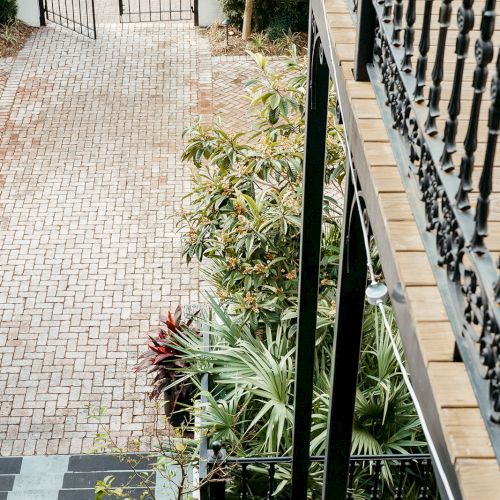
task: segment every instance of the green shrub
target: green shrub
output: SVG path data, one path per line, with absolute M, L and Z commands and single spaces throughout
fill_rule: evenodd
M 260 127 L 258 133 L 230 135 L 220 127 L 206 128 L 196 124 L 186 132 L 190 142 L 182 157 L 196 164 L 191 198 L 193 209 L 183 213 L 182 224 L 187 230 L 185 253 L 188 261 L 193 258 L 210 260 L 209 277 L 221 299 L 230 304 L 233 312 L 242 321 L 257 326 L 282 321 L 284 315 L 295 314 L 296 308 L 298 263 L 301 225 L 301 197 L 304 127 L 305 70 L 295 58 L 290 60 L 287 67 L 277 72 L 268 71 L 265 57 L 254 55 L 262 73 L 260 77 L 247 83 L 247 89 L 253 102 L 260 110 Z M 337 261 L 338 249 L 339 221 L 335 216 L 340 210 L 338 199 L 326 196 L 324 206 L 326 216 L 323 243 L 325 264 L 322 279 L 322 314 L 326 323 L 331 323 L 332 283 L 336 276 L 336 266 L 325 265 Z M 327 151 L 329 163 L 326 178 L 334 192 L 339 193 L 344 172 L 344 153 L 336 125 L 330 118 Z
M 15 21 L 17 13 L 17 0 L 0 0 L 0 25 L 6 25 L 10 24 Z
M 204 128 L 197 124 L 186 131 L 189 142 L 183 157 L 195 165 L 189 210 L 182 213 L 181 224 L 185 230 L 185 257 L 208 261 L 206 273 L 219 299 L 211 301 L 211 308 L 217 319 L 211 323 L 211 352 L 207 353 L 198 338 L 177 338 L 186 357 L 187 372 L 195 379 L 202 373 L 209 372 L 214 385 L 200 419 L 211 437 L 222 441 L 232 456 L 284 455 L 290 453 L 293 421 L 293 391 L 298 280 L 306 83 L 306 68 L 294 56 L 281 71 L 271 71 L 264 56 L 253 55 L 262 73 L 246 85 L 252 103 L 258 110 L 257 132 L 231 135 L 220 126 Z M 373 308 L 366 310 L 352 450 L 356 454 L 420 451 L 424 446 L 418 418 L 400 373 L 378 310 Z M 316 348 L 311 455 L 325 454 L 333 331 L 335 320 L 335 299 L 340 241 L 342 185 L 345 159 L 341 133 L 330 112 L 328 126 L 326 187 Z M 289 470 L 279 468 L 277 475 L 284 498 L 288 498 Z M 311 469 L 311 488 L 318 490 L 322 480 L 321 470 L 314 465 Z M 384 466 L 384 492 L 392 486 L 391 469 Z M 356 491 L 364 498 L 366 486 L 360 474 L 355 481 Z M 332 94 L 331 110 L 336 100 Z
M 281 37 L 282 32 L 287 32 L 289 29 L 293 31 L 304 31 L 307 29 L 308 9 L 308 2 L 305 0 L 255 0 L 253 12 L 253 27 L 255 31 L 261 31 L 269 28 L 272 32 L 277 34 L 273 39 Z M 238 27 L 242 25 L 245 0 L 221 0 L 222 7 L 230 23 Z

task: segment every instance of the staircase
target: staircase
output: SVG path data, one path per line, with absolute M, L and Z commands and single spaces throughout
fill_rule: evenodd
M 175 491 L 176 478 L 179 472 L 174 465 L 172 470 L 162 475 L 153 470 L 155 458 L 148 454 L 127 454 L 122 456 L 107 454 L 88 454 L 83 455 L 34 456 L 24 457 L 0 457 L 0 500 L 95 500 L 95 484 L 107 476 L 114 477 L 113 486 L 122 487 L 124 492 L 134 498 L 165 500 L 177 498 Z M 103 499 L 111 498 L 104 495 Z

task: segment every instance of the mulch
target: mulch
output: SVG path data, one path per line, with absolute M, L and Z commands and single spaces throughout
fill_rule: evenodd
M 18 20 L 13 23 L 5 26 L 0 26 L 0 58 L 4 58 L 15 57 L 26 41 L 37 28 L 29 26 Z

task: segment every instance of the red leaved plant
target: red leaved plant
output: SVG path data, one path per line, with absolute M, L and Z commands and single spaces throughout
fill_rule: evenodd
M 186 322 L 182 322 L 182 309 L 180 304 L 173 314 L 169 309 L 166 315 L 160 315 L 160 326 L 149 332 L 148 350 L 139 356 L 140 361 L 132 370 L 136 372 L 147 369 L 149 374 L 154 374 L 153 388 L 150 394 L 150 400 L 165 396 L 166 413 L 169 414 L 174 411 L 177 401 L 187 401 L 192 391 L 193 385 L 190 381 L 179 380 L 177 384 L 173 385 L 182 375 L 182 368 L 186 367 L 180 352 L 176 347 L 176 338 L 188 331 L 193 332 L 191 325 L 196 313 Z

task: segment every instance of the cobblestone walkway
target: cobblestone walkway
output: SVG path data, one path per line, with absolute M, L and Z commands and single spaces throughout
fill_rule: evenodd
M 160 309 L 201 301 L 199 271 L 193 263 L 188 267 L 182 260 L 180 236 L 172 218 L 189 188 L 189 168 L 179 161 L 182 128 L 200 113 L 206 123 L 221 115 L 226 128 L 241 130 L 248 122 L 247 103 L 241 99 L 243 81 L 251 75 L 253 64 L 246 58 L 210 58 L 207 43 L 187 22 L 173 22 L 118 25 L 118 17 L 108 4 L 98 11 L 98 38 L 94 42 L 53 25 L 36 32 L 14 61 L 4 61 L 0 108 L 0 455 L 67 454 L 89 451 L 98 427 L 87 419 L 87 404 L 108 408 L 107 422 L 118 445 L 125 447 L 140 436 L 143 450 L 149 448 L 154 435 L 155 409 L 146 401 L 149 388 L 145 375 L 130 372 L 144 346 L 145 334 L 157 322 Z

